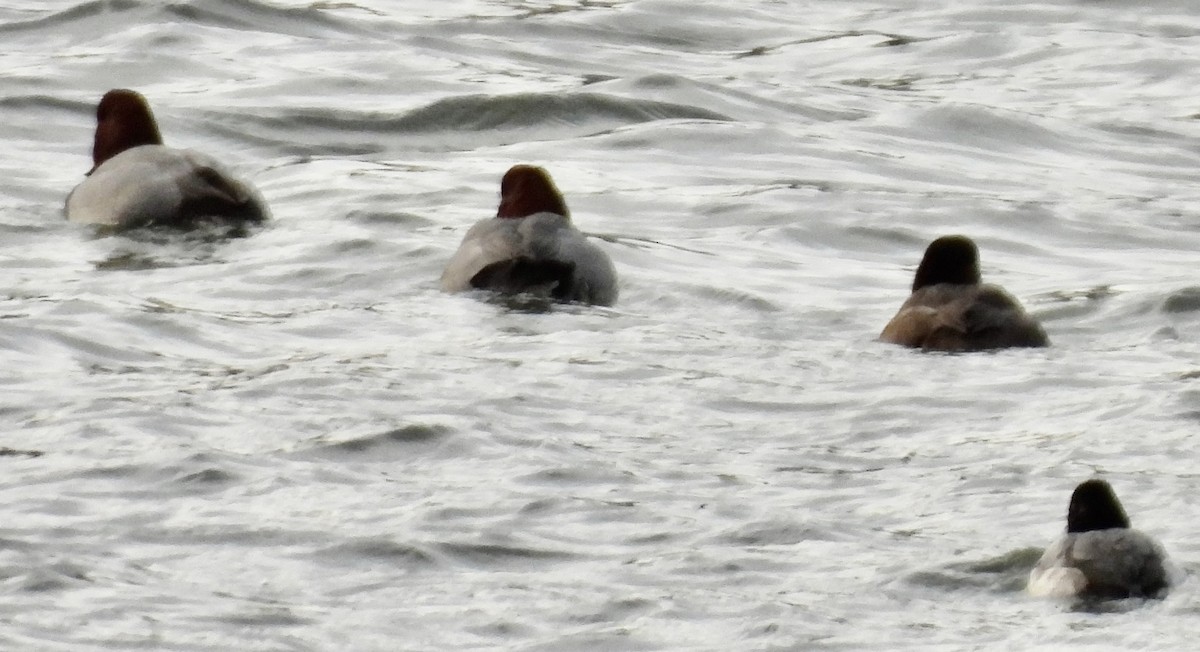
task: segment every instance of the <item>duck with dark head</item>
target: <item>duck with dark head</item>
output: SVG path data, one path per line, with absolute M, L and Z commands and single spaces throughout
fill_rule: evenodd
M 978 249 L 970 238 L 958 234 L 938 238 L 928 246 L 914 277 L 911 294 L 879 336 L 882 341 L 926 350 L 941 351 L 972 351 L 1013 347 L 1043 347 L 1049 344 L 1048 337 L 1038 322 L 1026 312 L 1015 298 L 999 286 L 981 283 Z
M 1068 508 L 1066 535 L 1047 548 L 1029 575 L 1028 591 L 1035 596 L 1095 599 L 1149 598 L 1162 597 L 1176 578 L 1178 572 L 1168 561 L 1162 548 L 1152 537 L 1132 528 L 1129 518 L 1109 483 L 1101 479 L 1090 479 L 1079 484 L 1072 494 Z

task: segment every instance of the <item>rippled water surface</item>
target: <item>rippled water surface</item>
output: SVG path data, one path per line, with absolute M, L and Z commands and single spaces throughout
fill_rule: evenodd
M 1099 471 L 1112 482 L 1137 526 L 1159 538 L 1184 570 L 1197 571 L 1200 280 L 1194 270 L 1200 243 L 1200 7 L 1180 0 L 694 2 L 679 0 L 380 2 L 0 0 L 0 414 L 2 650 L 601 650 L 1188 649 L 1200 624 L 1200 603 L 1191 579 L 1162 601 L 1093 613 L 1025 596 L 1023 581 L 1042 547 L 1060 533 L 1072 486 Z M 151 100 L 167 143 L 214 153 L 261 188 L 275 219 L 246 238 L 170 233 L 101 234 L 63 219 L 63 199 L 89 168 L 95 101 L 112 87 L 137 88 Z M 622 275 L 615 308 L 521 305 L 437 291 L 438 274 L 471 222 L 494 214 L 500 175 L 518 161 L 546 166 L 564 191 L 578 226 L 599 239 Z M 985 278 L 1005 285 L 1045 323 L 1053 348 L 971 355 L 922 354 L 874 341 L 906 293 L 927 241 L 957 231 L 980 242 Z

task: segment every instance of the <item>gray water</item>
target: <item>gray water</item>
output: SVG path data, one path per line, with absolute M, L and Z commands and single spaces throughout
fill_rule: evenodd
M 0 420 L 0 507 L 0 650 L 601 650 L 1190 649 L 1200 618 L 1194 580 L 1160 601 L 1094 613 L 1024 595 L 1024 578 L 1040 550 L 1062 531 L 1070 489 L 1097 472 L 1112 482 L 1136 525 L 1160 539 L 1180 567 L 1197 572 L 1197 425 L 1200 420 L 1200 284 L 1193 269 L 1200 243 L 1200 8 L 1186 1 L 910 2 L 607 0 L 325 3 L 233 0 L 0 2 Z M 95 101 L 112 87 L 133 87 L 149 97 L 167 142 L 219 156 L 263 190 L 275 219 L 245 239 L 153 233 L 107 236 L 63 220 L 63 199 L 89 168 Z M 500 175 L 515 162 L 544 165 L 556 178 L 580 228 L 600 238 L 623 278 L 616 307 L 529 307 L 437 291 L 438 274 L 470 224 L 495 213 Z M 1053 348 L 972 355 L 921 354 L 874 340 L 902 300 L 926 243 L 949 232 L 978 240 L 986 279 L 1003 284 L 1045 323 Z

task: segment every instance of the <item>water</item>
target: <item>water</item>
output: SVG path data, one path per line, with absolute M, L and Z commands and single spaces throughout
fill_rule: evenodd
M 309 2 L 0 1 L 0 232 L 0 368 L 4 525 L 0 530 L 0 648 L 15 650 L 437 650 L 1188 649 L 1199 619 L 1192 580 L 1161 602 L 1091 613 L 1025 596 L 1021 586 L 1040 549 L 1061 532 L 1071 488 L 1097 471 L 1112 482 L 1131 516 L 1193 574 L 1200 554 L 1192 517 L 1200 392 L 1200 288 L 1193 265 L 1200 242 L 1200 108 L 1195 99 L 1200 12 L 1187 2 L 684 2 L 676 0 L 315 3 Z M 62 219 L 62 201 L 88 167 L 94 102 L 110 87 L 135 87 L 150 99 L 167 142 L 220 156 L 261 188 L 276 219 L 245 239 L 154 233 L 106 237 Z M 532 309 L 436 291 L 439 272 L 470 223 L 494 213 L 500 175 L 517 161 L 545 165 L 565 193 L 579 227 L 602 238 L 623 279 L 617 307 Z M 966 233 L 980 242 L 985 278 L 1005 285 L 1045 323 L 1053 348 L 974 355 L 924 355 L 873 340 L 904 298 L 925 243 L 944 233 Z

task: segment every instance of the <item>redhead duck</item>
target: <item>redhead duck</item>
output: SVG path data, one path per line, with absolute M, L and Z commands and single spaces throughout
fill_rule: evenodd
M 1030 573 L 1028 591 L 1038 597 L 1074 597 L 1104 599 L 1139 597 L 1161 597 L 1172 582 L 1173 569 L 1169 565 L 1162 547 L 1148 535 L 1130 528 L 1130 521 L 1110 485 L 1104 480 L 1092 479 L 1079 484 L 1073 492 L 1068 509 L 1066 535 L 1047 549 Z
M 181 150 L 164 146 L 156 121 L 145 98 L 132 90 L 116 89 L 105 94 L 98 106 L 93 152 L 94 166 L 66 199 L 67 218 L 75 222 L 122 228 L 152 225 L 189 226 L 208 220 L 237 224 L 264 221 L 269 214 L 258 192 L 246 182 L 236 178 L 212 157 L 193 150 Z
M 937 351 L 966 351 L 1013 347 L 1043 347 L 1050 343 L 1041 325 L 1024 311 L 1019 302 L 999 286 L 981 283 L 977 246 L 966 236 L 955 235 L 938 238 L 929 245 L 916 272 L 911 294 L 882 332 L 879 338 L 885 342 Z
M 470 228 L 442 274 L 440 287 L 447 292 L 484 289 L 506 294 L 530 293 L 564 301 L 574 301 L 607 306 L 615 303 L 618 293 L 616 272 L 608 255 L 572 225 L 564 199 L 544 168 L 527 165 L 516 165 L 507 171 L 501 182 L 501 198 L 496 217 L 480 221 Z

